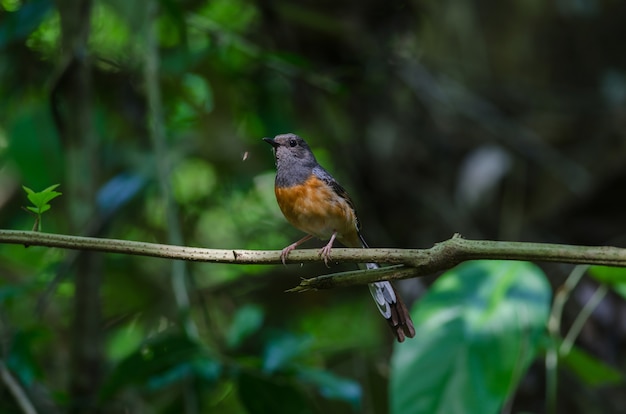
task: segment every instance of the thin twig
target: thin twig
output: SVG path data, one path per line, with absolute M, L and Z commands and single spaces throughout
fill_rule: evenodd
M 548 322 L 548 331 L 552 341 L 548 347 L 545 358 L 546 376 L 546 412 L 549 414 L 555 414 L 557 411 L 557 402 L 556 398 L 558 377 L 557 376 L 559 349 L 560 328 L 562 320 L 562 315 L 565 304 L 580 281 L 587 270 L 589 266 L 577 266 L 572 271 L 564 283 L 556 293 Z
M 0 377 L 2 381 L 6 386 L 15 399 L 16 402 L 24 414 L 38 414 L 35 408 L 29 399 L 22 387 L 9 370 L 6 366 L 3 361 L 0 361 Z
M 288 292 L 302 292 L 312 290 L 334 288 L 366 283 L 362 280 L 369 280 L 372 282 L 384 280 L 393 280 L 402 279 L 420 276 L 418 269 L 401 265 L 396 265 L 387 267 L 375 269 L 350 271 L 331 274 L 309 279 L 303 279 L 299 285 L 286 291 Z M 329 285 L 325 284 L 329 281 Z
M 601 284 L 589 300 L 580 311 L 562 342 L 559 351 L 559 355 L 567 355 L 571 350 L 576 339 L 580 333 L 584 325 L 594 311 L 607 294 L 609 289 L 606 284 Z

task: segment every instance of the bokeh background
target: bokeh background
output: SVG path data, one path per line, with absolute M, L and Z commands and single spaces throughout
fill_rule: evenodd
M 21 208 L 29 204 L 22 185 L 39 191 L 55 183 L 63 194 L 42 217 L 43 231 L 227 249 L 279 249 L 303 236 L 284 221 L 273 198 L 273 155 L 261 138 L 291 131 L 306 138 L 319 160 L 348 189 L 357 206 L 366 239 L 375 247 L 427 248 L 457 232 L 468 238 L 624 246 L 626 169 L 626 2 L 605 0 L 507 1 L 414 0 L 380 1 L 184 0 L 0 0 L 0 229 L 32 229 L 34 218 Z M 303 278 L 329 272 L 322 266 L 238 266 L 176 262 L 123 255 L 100 255 L 0 244 L 0 368 L 21 385 L 38 412 L 377 412 L 389 412 L 396 387 L 390 390 L 392 339 L 364 287 L 294 295 L 283 293 Z M 623 379 L 626 314 L 619 270 L 611 273 L 609 289 L 589 275 L 572 279 L 572 265 L 540 264 L 555 293 L 570 281 L 559 322 L 498 410 L 509 412 L 618 413 L 626 406 Z M 553 389 L 543 361 L 548 344 L 566 334 L 586 308 L 575 343 L 584 357 L 557 371 Z M 398 284 L 407 304 L 414 305 L 437 279 L 437 275 Z M 0 388 L 0 412 L 24 412 L 6 382 Z M 351 266 L 333 265 L 331 271 L 352 270 Z

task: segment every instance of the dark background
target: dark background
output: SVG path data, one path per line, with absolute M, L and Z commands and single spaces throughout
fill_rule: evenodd
M 273 155 L 260 138 L 293 131 L 307 140 L 321 162 L 348 190 L 357 206 L 366 239 L 372 247 L 427 248 L 457 232 L 468 238 L 624 246 L 626 169 L 626 3 L 618 1 L 309 1 L 45 1 L 1 0 L 0 5 L 0 228 L 31 229 L 33 218 L 19 207 L 28 204 L 22 184 L 38 191 L 59 182 L 62 194 L 43 217 L 43 231 L 218 248 L 279 249 L 303 236 L 286 224 L 273 200 Z M 391 338 L 363 288 L 295 295 L 283 293 L 301 278 L 328 272 L 323 266 L 288 266 L 173 265 L 163 260 L 113 255 L 75 255 L 48 249 L 1 245 L 0 250 L 0 292 L 3 356 L 17 377 L 28 384 L 38 404 L 82 410 L 92 404 L 105 383 L 112 388 L 103 410 L 187 410 L 241 412 L 245 398 L 231 391 L 235 380 L 224 373 L 263 355 L 272 344 L 282 344 L 284 353 L 306 348 L 301 362 L 354 381 L 362 387 L 364 412 L 385 412 Z M 137 349 L 142 340 L 165 334 L 165 352 L 180 346 L 186 356 L 204 352 L 180 338 L 194 336 L 220 356 L 221 373 L 211 376 L 207 365 L 197 372 L 189 359 L 172 357 L 173 373 L 154 384 L 154 370 L 121 379 L 112 374 L 117 363 Z M 611 290 L 590 317 L 576 343 L 602 362 L 623 371 L 626 309 L 622 297 Z M 591 387 L 564 370 L 558 399 L 561 412 L 617 412 L 625 405 L 623 387 Z M 540 360 L 529 370 L 509 408 L 513 411 L 545 412 L 544 368 Z M 584 277 L 565 307 L 562 326 L 565 332 L 598 285 Z M 419 298 L 435 276 L 399 284 L 408 304 Z M 562 285 L 573 266 L 543 265 L 555 291 Z M 345 411 L 345 402 L 330 402 L 308 389 L 316 410 Z M 151 84 L 145 61 L 158 62 L 157 82 Z M 17 411 L 8 392 L 2 388 L 3 409 Z M 270 383 L 268 395 L 286 393 L 283 382 Z M 171 194 L 163 193 L 164 177 L 171 177 Z

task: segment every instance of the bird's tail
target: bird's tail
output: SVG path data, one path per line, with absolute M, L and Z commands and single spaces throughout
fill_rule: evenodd
M 381 281 L 372 283 L 368 285 L 371 294 L 377 306 L 379 311 L 386 320 L 392 331 L 396 337 L 398 342 L 403 342 L 407 336 L 411 338 L 415 336 L 415 329 L 408 310 L 393 286 L 390 281 Z M 366 263 L 366 269 L 376 269 L 380 267 L 377 263 Z M 362 246 L 366 249 L 368 246 L 363 237 L 359 234 Z
M 408 310 L 400 297 L 396 292 L 392 284 L 387 281 L 382 281 L 369 284 L 368 286 L 371 294 L 380 312 L 386 320 L 392 331 L 399 342 L 403 342 L 407 336 L 411 338 L 415 336 L 415 329 Z

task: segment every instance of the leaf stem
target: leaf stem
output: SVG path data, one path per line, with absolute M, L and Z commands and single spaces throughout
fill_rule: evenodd
M 580 333 L 584 325 L 592 313 L 604 298 L 608 292 L 609 288 L 606 284 L 601 284 L 581 310 L 572 324 L 560 347 L 559 352 L 560 355 L 567 355 L 570 351 L 576 339 Z

